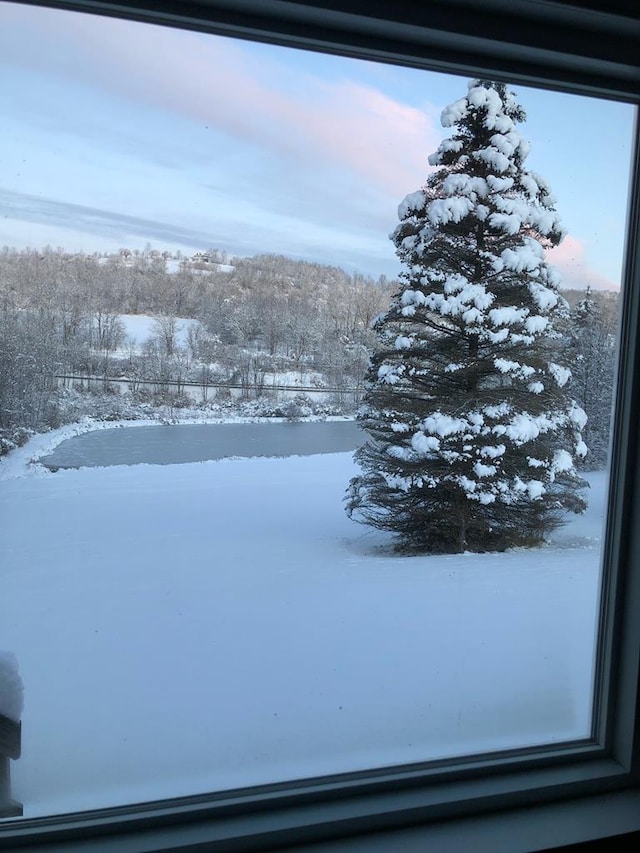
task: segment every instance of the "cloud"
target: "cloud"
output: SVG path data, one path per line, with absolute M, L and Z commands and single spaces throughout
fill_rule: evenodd
M 348 79 L 325 80 L 287 60 L 294 52 L 281 47 L 281 55 L 275 49 L 230 39 L 113 19 L 38 9 L 9 7 L 0 42 L 4 62 L 10 62 L 91 85 L 131 101 L 159 108 L 224 133 L 288 164 L 292 181 L 308 170 L 326 176 L 327 181 L 345 181 L 354 193 L 361 181 L 397 201 L 422 184 L 429 170 L 426 156 L 437 147 L 441 135 L 430 116 L 371 87 Z
M 584 289 L 589 285 L 592 289 L 603 290 L 620 290 L 620 282 L 612 280 L 590 267 L 586 256 L 587 252 L 584 242 L 568 234 L 558 246 L 548 251 L 548 258 L 551 264 L 557 268 L 563 277 L 563 287 L 567 289 Z
M 157 220 L 133 216 L 89 206 L 77 204 L 6 190 L 0 188 L 0 208 L 4 208 L 4 217 L 34 224 L 70 229 L 126 242 L 127 238 L 139 237 L 148 240 L 155 239 L 167 243 L 191 246 L 196 245 L 208 245 L 212 235 Z
M 399 102 L 368 86 L 348 80 L 326 81 L 314 75 L 298 71 L 290 62 L 268 59 L 244 43 L 164 30 L 143 41 L 132 30 L 104 33 L 94 47 L 105 64 L 108 80 L 124 82 L 127 93 L 225 132 L 299 166 L 321 172 L 336 166 L 399 198 L 422 183 L 428 170 L 426 155 L 437 146 L 440 136 L 429 117 L 418 109 Z
M 332 231 L 330 226 L 319 226 L 296 230 L 293 220 L 286 229 L 280 222 L 271 229 L 270 225 L 244 219 L 242 223 L 228 217 L 206 229 L 125 214 L 114 211 L 11 191 L 0 188 L 0 207 L 9 221 L 22 221 L 34 226 L 31 239 L 32 245 L 41 245 L 36 236 L 38 227 L 69 230 L 75 234 L 84 233 L 122 246 L 141 245 L 151 241 L 162 248 L 181 247 L 191 250 L 195 248 L 219 247 L 237 255 L 246 256 L 264 252 L 280 253 L 359 270 L 375 276 L 383 272 L 394 274 L 396 265 L 388 246 L 366 233 L 345 234 L 339 230 Z
M 155 187 L 166 186 L 160 177 L 149 193 L 139 190 L 152 217 L 118 213 L 120 199 L 101 190 L 101 207 L 92 205 L 92 177 L 86 163 L 83 197 L 66 204 L 61 183 L 49 191 L 43 179 L 43 197 L 16 194 L 10 215 L 120 240 L 151 239 L 191 246 L 220 245 L 232 252 L 277 251 L 323 259 L 371 272 L 395 274 L 398 266 L 387 236 L 396 224 L 396 209 L 405 194 L 421 186 L 430 170 L 426 158 L 441 139 L 431 116 L 349 76 L 348 66 L 327 64 L 328 78 L 309 71 L 308 65 L 289 61 L 293 51 L 189 32 L 54 10 L 0 4 L 0 63 L 44 75 L 72 93 L 82 91 L 74 103 L 89 104 L 88 110 L 38 102 L 37 95 L 21 108 L 31 128 L 47 119 L 45 134 L 70 132 L 91 146 L 88 163 L 118 163 L 116 152 L 125 157 L 131 187 L 141 185 L 157 163 L 175 172 L 169 179 L 172 197 L 167 204 Z M 197 210 L 212 220 L 187 225 Z M 79 186 L 77 175 L 70 170 L 69 193 Z M 128 109 L 109 112 L 119 102 Z M 131 121 L 132 105 L 140 117 Z M 136 161 L 144 166 L 135 173 Z

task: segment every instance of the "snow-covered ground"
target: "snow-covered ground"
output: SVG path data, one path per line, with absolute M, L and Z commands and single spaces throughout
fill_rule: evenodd
M 315 775 L 587 736 L 589 728 L 593 654 L 599 582 L 599 549 L 605 486 L 604 474 L 591 475 L 590 510 L 555 535 L 553 544 L 539 550 L 490 555 L 399 558 L 388 549 L 389 538 L 347 520 L 341 501 L 354 465 L 350 454 L 75 470 L 24 477 L 28 460 L 53 446 L 50 433 L 3 462 L 6 477 L 0 484 L 1 647 L 15 652 L 24 684 L 23 755 L 12 767 L 14 797 L 24 803 L 26 816 L 85 809 Z
M 312 387 L 322 388 L 328 384 L 323 374 L 316 371 L 300 371 L 287 371 L 265 372 L 265 386 L 276 385 L 295 387 L 298 386 L 307 388 Z

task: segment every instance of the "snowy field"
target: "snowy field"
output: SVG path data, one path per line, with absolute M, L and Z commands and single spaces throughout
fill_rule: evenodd
M 25 687 L 22 759 L 12 764 L 13 796 L 24 803 L 26 816 L 79 810 L 322 774 L 582 737 L 588 734 L 605 475 L 592 474 L 589 512 L 557 533 L 549 548 L 500 554 L 401 558 L 388 551 L 389 538 L 347 520 L 341 501 L 354 467 L 350 454 L 45 472 L 26 463 L 55 440 L 40 438 L 0 464 L 1 648 L 16 653 Z
M 116 353 L 121 358 L 128 357 L 130 350 L 141 355 L 145 343 L 158 334 L 157 317 L 142 314 L 136 315 L 120 314 L 118 315 L 124 326 L 127 343 L 119 348 Z M 306 388 L 321 388 L 327 384 L 321 372 L 308 370 L 290 371 L 276 371 L 264 373 L 265 385 L 277 385 Z M 175 318 L 175 341 L 177 346 L 183 349 L 188 348 L 189 330 L 201 325 L 198 320 L 185 318 Z
M 136 315 L 120 314 L 119 317 L 123 324 L 128 341 L 133 348 L 135 352 L 141 352 L 144 343 L 157 333 L 157 325 L 156 318 L 150 315 Z M 196 319 L 175 318 L 175 340 L 177 345 L 183 348 L 187 346 L 189 328 L 200 324 Z M 120 355 L 126 354 L 126 348 L 121 348 Z

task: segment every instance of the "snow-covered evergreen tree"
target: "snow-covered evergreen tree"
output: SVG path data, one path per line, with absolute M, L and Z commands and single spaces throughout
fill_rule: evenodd
M 539 544 L 550 530 L 562 523 L 567 511 L 582 512 L 585 504 L 574 462 L 587 451 L 580 434 L 587 417 L 567 392 L 571 371 L 553 358 L 558 346 L 552 320 L 569 308 L 558 292 L 559 276 L 545 261 L 545 248 L 558 244 L 564 235 L 549 188 L 543 179 L 523 166 L 530 147 L 515 127 L 526 118 L 524 111 L 505 84 L 478 80 L 470 82 L 467 95 L 443 110 L 442 124 L 455 130 L 428 160 L 436 169 L 422 189 L 407 196 L 399 207 L 399 224 L 391 236 L 405 271 L 390 308 L 376 323 L 379 346 L 372 358 L 365 401 L 359 420 L 370 437 L 355 456 L 364 473 L 350 481 L 346 510 L 358 519 L 396 533 L 403 549 L 424 552 L 486 551 Z

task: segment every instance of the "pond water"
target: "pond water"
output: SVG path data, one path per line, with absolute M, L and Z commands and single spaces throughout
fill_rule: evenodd
M 141 464 L 172 464 L 213 460 L 232 457 L 280 457 L 352 451 L 364 441 L 364 434 L 354 421 L 252 423 L 136 426 L 97 430 L 72 437 L 59 444 L 51 454 L 40 458 L 40 463 L 51 469 Z

